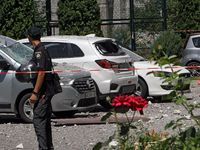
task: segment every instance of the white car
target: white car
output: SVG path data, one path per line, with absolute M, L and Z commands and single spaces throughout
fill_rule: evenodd
M 163 80 L 161 80 L 161 76 L 159 77 L 153 75 L 152 73 L 147 75 L 148 72 L 153 71 L 158 72 L 158 73 L 162 71 L 161 68 L 157 65 L 155 65 L 155 61 L 150 62 L 150 61 L 147 60 L 133 52 L 123 47 L 121 47 L 124 52 L 131 56 L 134 62 L 134 65 L 137 70 L 138 78 L 138 87 L 136 93 L 136 94 L 141 96 L 145 98 L 148 96 L 160 98 L 162 96 L 170 94 L 172 91 L 168 85 L 167 83 L 163 83 Z M 181 76 L 185 77 L 184 81 L 185 80 L 188 80 L 190 77 L 190 72 L 186 69 L 183 68 L 178 74 Z M 185 87 L 184 92 L 190 92 L 190 84 L 189 84 Z M 171 71 L 171 69 L 164 69 L 162 70 L 166 73 L 170 73 Z M 181 69 L 179 68 L 175 69 L 172 69 L 175 71 Z M 157 68 L 159 68 L 161 69 L 157 69 Z
M 97 88 L 97 92 L 100 104 L 105 107 L 109 107 L 105 97 L 109 96 L 112 98 L 117 95 L 123 95 L 128 94 L 126 95 L 134 94 L 137 86 L 138 78 L 134 70 L 131 70 L 132 66 L 131 57 L 123 52 L 116 44 L 113 39 L 100 37 L 96 37 L 93 35 L 88 35 L 86 36 L 50 36 L 42 37 L 41 40 L 44 44 L 48 48 L 53 61 L 59 63 L 67 63 L 73 66 L 74 65 L 81 67 L 90 71 L 92 77 L 95 81 Z M 30 46 L 28 39 L 23 39 L 18 41 L 28 46 Z

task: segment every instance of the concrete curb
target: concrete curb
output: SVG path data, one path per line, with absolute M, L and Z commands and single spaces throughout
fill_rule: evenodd
M 112 118 L 109 118 L 105 121 L 101 121 L 101 118 L 74 118 L 58 119 L 52 119 L 50 120 L 56 124 L 54 125 L 67 125 L 80 124 L 84 125 L 85 124 L 99 124 L 112 123 L 116 123 L 116 121 L 114 117 L 110 117 Z M 144 121 L 145 122 L 149 121 L 151 119 L 144 117 L 134 117 L 133 122 L 140 120 Z M 119 120 L 117 121 L 122 122 L 127 122 L 127 118 L 125 117 L 121 117 L 117 119 Z M 130 116 L 129 120 L 133 119 Z

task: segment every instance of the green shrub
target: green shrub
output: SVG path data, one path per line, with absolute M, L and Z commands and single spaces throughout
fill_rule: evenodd
M 24 38 L 27 36 L 26 33 L 25 33 L 28 28 L 34 25 L 34 4 L 33 0 L 0 0 L 0 35 L 4 35 L 14 39 L 19 39 Z
M 100 16 L 99 7 L 96 0 L 60 0 L 58 3 L 58 7 L 57 13 L 59 21 L 59 25 L 60 35 L 77 35 L 96 34 L 97 36 L 101 36 L 103 35 L 101 30 L 100 27 L 101 23 Z
M 163 55 L 163 53 L 158 49 L 158 45 L 162 45 L 163 50 L 168 56 L 173 55 L 177 55 L 178 58 L 181 58 L 182 56 L 183 45 L 184 45 L 183 41 L 180 36 L 179 34 L 172 32 L 163 32 L 152 44 L 150 47 L 150 51 L 152 55 L 153 49 L 154 49 L 158 55 L 158 57 L 162 57 Z

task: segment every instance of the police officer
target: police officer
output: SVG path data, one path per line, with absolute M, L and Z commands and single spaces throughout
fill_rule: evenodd
M 52 138 L 51 123 L 50 121 L 51 117 L 51 100 L 54 94 L 54 87 L 52 81 L 52 74 L 50 73 L 46 73 L 43 71 L 51 71 L 52 69 L 52 65 L 50 56 L 47 49 L 43 45 L 40 40 L 41 36 L 40 31 L 37 27 L 32 27 L 27 30 L 27 32 L 29 41 L 31 45 L 33 45 L 34 49 L 34 53 L 32 59 L 32 60 L 37 66 L 39 72 L 36 78 L 32 81 L 34 88 L 34 89 L 30 98 L 30 102 L 35 104 L 34 105 L 33 112 L 34 114 L 33 119 L 33 123 L 37 137 L 37 138 L 39 145 L 39 150 L 53 150 Z

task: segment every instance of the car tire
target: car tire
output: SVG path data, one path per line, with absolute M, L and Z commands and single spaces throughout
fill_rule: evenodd
M 143 98 L 147 98 L 148 94 L 148 89 L 146 83 L 140 78 L 138 78 L 138 86 L 136 90 L 135 95 L 140 96 Z
M 33 104 L 30 103 L 29 99 L 31 95 L 31 93 L 27 93 L 29 94 L 25 94 L 20 101 L 19 106 L 19 112 L 20 118 L 24 120 L 25 122 L 30 123 L 33 121 Z
M 77 112 L 75 111 L 63 111 L 61 112 L 53 112 L 54 116 L 58 117 L 59 118 L 71 118 L 73 116 L 75 116 L 73 115 Z
M 199 67 L 197 68 L 188 68 L 188 69 L 190 72 L 191 76 L 195 76 L 199 77 L 200 75 L 200 68 Z M 200 63 L 198 62 L 191 62 L 186 65 L 188 66 L 200 66 Z

